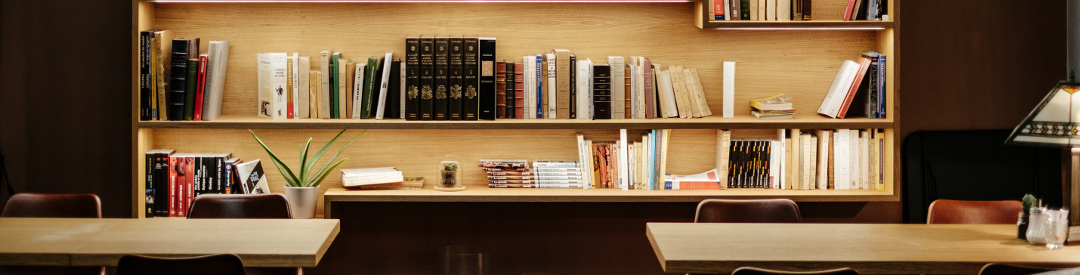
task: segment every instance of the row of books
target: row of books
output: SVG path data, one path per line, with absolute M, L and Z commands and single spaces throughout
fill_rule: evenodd
M 140 120 L 212 120 L 220 116 L 229 49 L 229 41 L 209 41 L 206 53 L 200 52 L 200 39 L 174 38 L 172 30 L 147 30 L 140 33 L 139 74 L 140 101 L 139 106 Z
M 584 170 L 592 173 L 585 173 L 586 188 L 600 188 L 658 190 L 664 189 L 667 143 L 671 129 L 660 129 L 648 130 L 639 137 L 630 137 L 626 129 L 621 129 L 619 141 L 595 141 L 586 138 L 581 134 L 577 135 L 579 158 Z
M 885 118 L 887 114 L 886 109 L 887 94 L 886 89 L 886 55 L 871 51 L 866 51 L 861 54 L 857 61 L 845 60 L 841 66 L 818 110 L 819 114 L 834 118 L 843 118 L 853 116 L 871 118 Z
M 178 153 L 173 149 L 151 149 L 145 155 L 145 190 L 145 217 L 186 217 L 188 208 L 195 198 L 202 194 L 251 194 L 270 193 L 259 159 L 247 162 L 231 157 L 231 153 Z
M 522 159 L 480 159 L 478 164 L 485 172 L 488 177 L 488 188 L 584 188 L 585 182 L 581 165 L 576 161 L 533 161 L 532 165 L 528 165 L 528 160 Z
M 772 21 L 807 21 L 812 20 L 813 5 L 811 0 L 710 0 L 709 17 L 716 21 L 727 20 Z M 816 5 L 818 9 L 826 9 L 817 12 L 828 14 L 842 14 L 843 21 L 858 20 L 887 20 L 887 0 L 848 0 L 846 1 L 831 1 L 837 4 L 827 3 L 830 5 Z
M 717 130 L 717 170 L 723 183 L 716 189 L 733 188 L 757 188 L 802 190 L 817 189 L 866 189 L 877 190 L 884 189 L 885 161 L 884 133 L 879 129 L 822 129 L 803 132 L 797 129 L 787 130 L 778 130 L 778 139 L 732 139 L 730 130 Z
M 401 117 L 401 74 L 403 63 L 392 59 L 392 52 L 387 52 L 382 56 L 360 57 L 354 63 L 342 53 L 329 50 L 319 52 L 319 69 L 312 69 L 311 58 L 294 53 L 274 52 L 257 54 L 258 70 L 258 116 L 276 119 L 325 118 L 381 119 Z

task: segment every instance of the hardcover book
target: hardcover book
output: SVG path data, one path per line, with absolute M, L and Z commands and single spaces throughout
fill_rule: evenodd
M 434 40 L 434 76 L 433 87 L 434 91 L 433 112 L 433 120 L 448 120 L 448 103 L 449 99 L 448 95 L 449 69 L 449 37 L 436 37 Z
M 212 121 L 216 119 L 218 115 L 221 115 L 221 98 L 225 96 L 225 75 L 228 70 L 229 58 L 229 41 L 210 41 L 210 50 L 206 51 L 210 64 L 206 64 L 206 93 L 204 96 L 202 118 L 205 121 Z
M 195 90 L 195 95 L 193 111 L 193 120 L 198 121 L 202 121 L 203 106 L 205 94 L 207 66 L 209 61 L 207 54 L 201 54 L 197 60 L 197 68 Z
M 496 115 L 496 92 L 495 77 L 496 39 L 493 37 L 479 37 L 479 68 L 480 72 L 479 79 L 478 110 L 477 119 L 494 120 Z
M 167 95 L 170 91 L 171 61 L 173 31 L 169 30 L 160 30 L 154 32 L 151 38 L 151 89 L 151 118 L 158 120 L 168 120 L 167 113 Z
M 420 37 L 420 72 L 419 76 L 420 84 L 420 93 L 419 112 L 420 120 L 434 120 L 434 80 L 435 74 L 434 69 L 434 57 L 435 53 L 433 37 Z
M 448 61 L 448 84 L 447 82 L 448 91 L 447 112 L 449 120 L 462 120 L 462 106 L 464 67 L 464 37 L 450 37 L 448 42 L 449 46 Z
M 621 56 L 608 56 L 608 63 L 610 72 L 611 96 L 610 118 L 615 119 L 624 119 L 625 115 L 625 71 L 624 73 L 625 59 Z
M 506 118 L 505 108 L 506 106 L 506 79 L 505 75 L 506 71 L 506 61 L 497 61 L 496 64 L 495 76 L 496 88 L 496 103 L 495 118 Z
M 380 78 L 378 89 L 378 94 L 375 106 L 376 104 L 375 118 L 380 120 L 383 119 L 387 112 L 388 97 L 390 97 L 391 85 L 391 80 L 397 78 L 392 78 L 393 65 L 392 52 L 386 52 L 379 67 L 378 74 Z
M 201 102 L 197 103 L 195 102 L 198 84 L 198 79 L 199 63 L 198 58 L 191 58 L 187 60 L 187 72 L 185 84 L 186 85 L 184 95 L 185 93 L 184 106 L 184 120 L 193 120 L 194 109 L 194 105 L 201 104 Z
M 571 118 L 570 114 L 571 102 L 570 88 L 572 84 L 570 77 L 570 51 L 566 49 L 554 49 L 555 59 L 555 82 L 553 83 L 556 92 L 555 97 L 555 118 Z
M 611 119 L 611 83 L 610 66 L 606 64 L 598 64 L 593 66 L 593 119 Z
M 170 120 L 184 120 L 184 105 L 186 97 L 186 91 L 188 79 L 188 60 L 190 44 L 194 42 L 189 39 L 184 39 L 180 38 L 172 41 L 170 88 L 167 98 L 168 107 L 166 107 L 167 115 Z
M 504 78 L 505 84 L 505 98 L 506 104 L 504 112 L 506 118 L 518 118 L 515 113 L 516 99 L 515 86 L 516 82 L 515 77 L 515 62 L 505 62 L 505 74 Z
M 378 99 L 377 95 L 381 93 L 381 83 L 382 75 L 379 69 L 381 61 L 381 58 L 372 56 L 367 59 L 367 60 L 363 78 L 363 91 L 362 106 L 360 110 L 359 118 L 366 119 L 373 118 L 377 111 L 375 103 Z
M 465 37 L 463 41 L 463 73 L 462 120 L 477 120 L 479 108 L 479 63 L 479 38 L 475 37 Z
M 543 102 L 545 117 L 551 119 L 559 118 L 557 110 L 558 106 L 557 89 L 557 85 L 556 81 L 557 77 L 556 55 L 552 52 L 544 54 L 544 68 L 546 68 L 546 74 L 547 78 L 542 80 L 541 81 L 544 92 L 546 96 Z
M 523 76 L 524 68 L 523 63 L 515 63 L 513 72 L 514 74 L 514 118 L 521 119 L 525 118 L 525 99 L 524 85 L 525 77 Z
M 420 42 L 418 37 L 406 37 L 406 48 L 405 71 L 403 72 L 405 75 L 405 120 L 419 120 L 420 98 L 419 99 L 420 82 L 419 78 L 420 68 Z
M 320 71 L 319 75 L 320 79 L 320 87 L 318 96 L 319 98 L 318 103 L 318 118 L 331 118 L 331 112 L 330 81 L 332 72 L 330 68 L 331 51 L 327 50 L 320 52 Z M 260 104 L 261 107 L 266 105 Z
M 578 94 L 577 80 L 578 76 L 577 69 L 577 60 L 576 55 L 572 54 L 569 57 L 569 114 L 568 118 L 573 119 L 578 118 L 577 110 L 578 106 L 577 94 Z

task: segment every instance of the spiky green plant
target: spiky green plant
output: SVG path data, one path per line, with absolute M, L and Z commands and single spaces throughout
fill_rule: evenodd
M 1035 203 L 1036 199 L 1035 198 L 1032 194 L 1026 194 L 1022 199 L 1022 207 L 1023 215 L 1026 215 L 1025 216 L 1029 213 L 1030 209 Z
M 316 172 L 312 174 L 312 169 L 322 156 L 336 141 L 346 130 L 344 129 L 324 145 L 321 149 L 315 153 L 312 160 L 308 160 L 309 149 L 313 138 L 308 139 L 305 145 L 300 147 L 299 170 L 297 174 L 270 150 L 265 144 L 253 131 L 249 130 L 254 138 L 268 154 L 282 175 L 291 187 L 318 187 L 327 176 L 332 171 L 349 158 L 345 158 L 335 161 L 340 154 L 354 141 L 366 132 L 366 130 L 357 135 L 342 147 Z

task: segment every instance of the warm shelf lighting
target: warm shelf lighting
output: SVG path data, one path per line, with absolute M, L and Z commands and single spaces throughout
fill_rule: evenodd
M 312 0 L 308 1 L 302 0 L 152 0 L 146 2 L 165 3 L 687 3 L 694 2 L 694 0 Z
M 769 31 L 775 31 L 779 30 L 783 31 L 798 30 L 825 30 L 829 31 L 842 30 L 884 30 L 884 27 L 719 27 L 713 29 L 720 30 L 738 30 L 755 31 L 753 30 L 762 31 L 760 30 Z

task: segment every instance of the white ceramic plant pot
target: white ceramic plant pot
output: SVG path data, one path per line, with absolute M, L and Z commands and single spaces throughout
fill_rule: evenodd
M 292 217 L 296 219 L 305 219 L 314 217 L 318 200 L 319 191 L 319 187 L 294 187 L 286 185 L 285 188 L 285 195 L 289 203 Z

